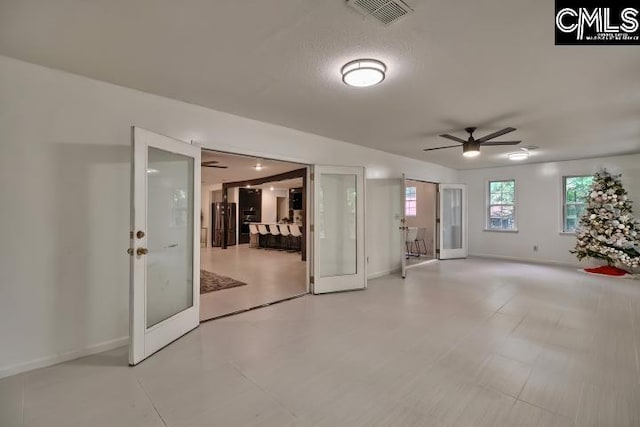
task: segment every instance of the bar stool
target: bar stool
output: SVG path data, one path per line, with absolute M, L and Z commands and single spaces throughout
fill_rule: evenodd
M 279 224 L 278 227 L 281 235 L 285 242 L 285 248 L 288 252 L 291 248 L 291 234 L 289 230 L 289 226 L 286 224 Z
M 290 224 L 289 227 L 291 236 L 297 240 L 298 244 L 298 251 L 302 251 L 301 244 L 301 239 L 302 233 L 298 224 Z
M 268 237 L 270 233 L 265 224 L 258 224 L 258 226 L 257 227 L 261 237 L 263 237 L 263 239 L 265 242 L 265 249 L 268 245 Z M 261 247 L 263 246 L 261 245 L 260 245 Z
M 254 247 L 259 247 L 259 235 L 260 233 L 256 224 L 249 224 L 250 238 L 249 247 L 251 247 L 251 242 L 253 239 L 254 243 Z
M 278 238 L 280 234 L 279 228 L 277 224 L 269 224 L 269 230 L 272 237 L 273 245 L 274 248 L 279 249 L 278 246 Z
M 414 250 L 416 244 L 416 240 L 418 232 L 418 227 L 408 227 L 407 230 L 405 239 L 406 251 L 406 256 L 407 260 L 410 256 L 420 257 L 420 254 L 418 250 L 417 254 Z

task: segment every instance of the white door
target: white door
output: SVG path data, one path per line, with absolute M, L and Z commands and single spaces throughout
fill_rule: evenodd
M 439 259 L 466 258 L 468 253 L 467 242 L 467 205 L 466 186 L 462 184 L 439 184 Z
M 406 216 L 406 178 L 405 174 L 402 174 L 401 189 L 400 220 L 400 224 L 399 228 L 401 235 L 401 270 L 402 278 L 406 278 L 407 264 L 407 256 L 406 239 L 408 230 Z
M 132 187 L 130 263 L 131 269 L 130 298 L 130 340 L 129 363 L 135 365 L 160 349 L 198 326 L 199 322 L 199 275 L 200 169 L 200 147 L 134 127 L 132 131 Z
M 364 193 L 364 167 L 315 166 L 313 184 L 314 215 L 313 242 L 313 293 L 317 294 L 366 288 L 365 239 Z

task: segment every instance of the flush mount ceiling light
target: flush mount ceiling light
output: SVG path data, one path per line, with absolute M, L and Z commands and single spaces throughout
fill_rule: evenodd
M 528 152 L 522 151 L 523 152 L 508 153 L 508 158 L 513 161 L 520 161 L 528 159 L 530 155 Z
M 507 154 L 507 156 L 510 160 L 515 161 L 520 161 L 527 160 L 530 156 L 530 149 L 528 148 L 524 148 L 524 147 L 520 149 L 521 151 L 510 153 Z M 538 147 L 530 146 L 532 150 Z
M 380 83 L 385 79 L 386 71 L 386 65 L 380 61 L 372 59 L 357 59 L 346 64 L 341 68 L 342 79 L 345 84 L 355 87 L 369 87 Z

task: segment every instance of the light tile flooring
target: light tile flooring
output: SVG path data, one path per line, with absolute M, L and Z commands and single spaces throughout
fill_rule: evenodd
M 226 250 L 218 248 L 201 248 L 201 268 L 219 274 L 247 283 L 248 285 L 202 294 L 200 298 L 200 319 L 205 320 L 274 302 L 302 294 L 307 292 L 306 275 L 306 262 L 302 262 L 300 253 L 292 253 L 281 251 L 250 248 L 247 244 L 229 246 Z
M 0 380 L 0 423 L 3 427 L 26 426 L 275 426 L 279 427 L 324 426 L 640 426 L 638 346 L 640 339 L 640 281 L 591 277 L 569 269 L 472 259 L 429 264 L 410 270 L 406 280 L 391 276 L 371 281 L 367 291 L 304 297 L 207 323 L 134 368 L 126 367 L 126 348 Z

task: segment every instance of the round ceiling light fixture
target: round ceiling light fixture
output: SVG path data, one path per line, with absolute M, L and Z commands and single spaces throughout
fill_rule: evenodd
M 506 154 L 508 158 L 513 161 L 520 161 L 527 160 L 530 156 L 530 149 L 528 148 L 522 147 L 519 151 Z M 530 146 L 532 150 L 538 147 Z
M 347 63 L 341 68 L 342 79 L 345 84 L 355 87 L 368 87 L 376 85 L 382 82 L 385 78 L 387 69 L 385 64 L 380 61 L 372 59 L 358 59 Z

